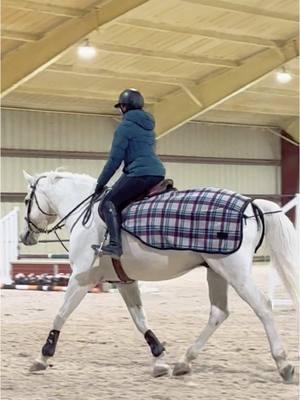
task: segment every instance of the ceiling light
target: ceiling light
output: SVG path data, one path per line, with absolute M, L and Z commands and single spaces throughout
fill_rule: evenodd
M 287 82 L 291 81 L 292 77 L 290 73 L 286 71 L 285 67 L 282 67 L 282 69 L 276 73 L 276 77 L 278 82 L 283 83 L 289 83 Z
M 84 43 L 78 47 L 77 52 L 80 58 L 87 59 L 91 59 L 96 56 L 96 51 L 95 47 L 91 46 L 88 39 L 85 39 Z

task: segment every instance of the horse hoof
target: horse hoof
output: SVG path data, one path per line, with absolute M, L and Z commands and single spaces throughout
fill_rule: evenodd
M 153 377 L 155 378 L 165 376 L 170 374 L 170 367 L 166 364 L 162 364 L 160 365 L 156 365 L 153 369 Z
M 191 368 L 190 364 L 188 364 L 184 362 L 179 362 L 175 364 L 173 371 L 173 375 L 175 376 L 179 376 L 191 373 Z
M 46 369 L 48 365 L 40 361 L 34 361 L 34 362 L 31 366 L 29 370 L 31 371 L 29 372 L 34 372 L 43 370 L 47 370 Z
M 292 383 L 293 381 L 294 371 L 295 371 L 294 367 L 290 364 L 287 365 L 287 366 L 283 368 L 280 372 L 280 374 L 283 379 L 285 383 Z

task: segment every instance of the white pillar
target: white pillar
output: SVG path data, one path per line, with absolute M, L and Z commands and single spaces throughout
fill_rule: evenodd
M 11 262 L 17 260 L 18 256 L 18 240 L 19 236 L 18 229 L 18 219 L 19 209 L 15 207 L 11 212 L 1 219 L 0 228 L 1 255 L 0 262 L 1 262 L 0 269 L 0 280 L 2 284 L 8 284 L 12 283 L 11 268 Z

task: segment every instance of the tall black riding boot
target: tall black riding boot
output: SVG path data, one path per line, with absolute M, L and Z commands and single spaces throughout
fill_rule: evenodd
M 120 217 L 116 210 L 115 205 L 111 201 L 107 201 L 104 206 L 102 211 L 105 222 L 106 222 L 109 233 L 109 244 L 102 247 L 101 251 L 102 255 L 106 255 L 110 256 L 115 259 L 119 259 L 122 254 L 121 231 L 121 224 Z

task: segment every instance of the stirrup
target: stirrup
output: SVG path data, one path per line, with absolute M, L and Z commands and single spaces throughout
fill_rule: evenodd
M 95 256 L 101 256 L 102 254 L 102 248 L 103 244 L 97 245 L 98 244 L 94 244 L 90 246 L 92 247 L 91 248 L 94 250 Z
M 101 256 L 109 256 L 114 259 L 119 260 L 122 254 L 122 249 L 118 246 L 113 246 L 109 244 L 104 246 L 101 249 Z
M 109 256 L 114 259 L 119 260 L 122 254 L 122 250 L 119 255 L 115 253 L 109 249 L 102 248 L 107 246 L 103 246 L 103 243 L 99 245 L 94 244 L 90 247 L 94 250 L 95 256 L 99 256 L 100 257 L 105 256 Z
M 99 244 L 95 244 L 91 245 L 91 247 L 94 251 L 94 255 L 97 256 L 101 256 L 102 254 L 102 248 L 107 239 L 108 234 L 108 230 L 106 229 L 103 241 L 98 245 Z

